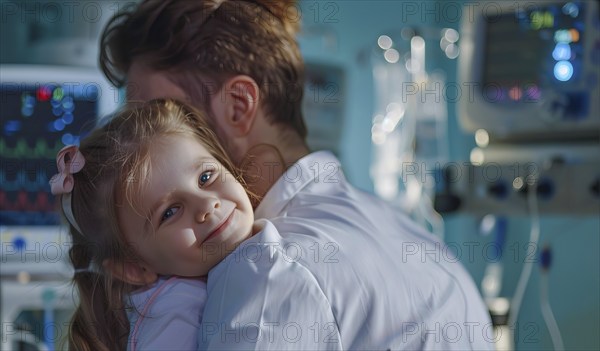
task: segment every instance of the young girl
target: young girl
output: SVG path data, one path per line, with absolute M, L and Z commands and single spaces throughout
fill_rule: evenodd
M 60 151 L 56 161 L 60 172 L 51 179 L 52 192 L 60 197 L 63 213 L 69 223 L 73 244 L 69 255 L 75 270 L 74 282 L 79 292 L 79 303 L 72 320 L 69 337 L 69 350 L 196 350 L 201 315 L 206 297 L 205 284 L 201 277 L 246 239 L 260 231 L 260 225 L 254 223 L 252 206 L 239 177 L 202 115 L 194 109 L 171 101 L 157 100 L 122 111 L 83 140 L 80 147 L 69 146 Z

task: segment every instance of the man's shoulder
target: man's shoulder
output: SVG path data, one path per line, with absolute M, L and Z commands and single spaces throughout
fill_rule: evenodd
M 206 283 L 199 278 L 174 277 L 163 283 L 165 288 L 157 287 L 163 291 L 156 290 L 157 295 L 153 303 L 153 309 L 155 313 L 168 313 L 178 309 L 185 310 L 196 310 L 202 307 L 206 299 L 207 293 Z
M 271 269 L 275 266 L 288 266 L 293 265 L 297 262 L 289 257 L 286 252 L 287 240 L 280 233 L 279 229 L 270 220 L 260 219 L 255 222 L 260 225 L 261 229 L 258 233 L 238 246 L 235 250 L 228 254 L 226 258 L 211 270 L 209 274 L 209 287 L 212 278 L 236 275 L 243 279 L 252 276 L 263 276 L 263 272 Z

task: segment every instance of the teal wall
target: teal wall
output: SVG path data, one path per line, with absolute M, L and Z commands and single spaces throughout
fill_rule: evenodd
M 334 64 L 344 69 L 346 74 L 345 118 L 340 151 L 343 165 L 349 179 L 357 186 L 368 191 L 374 190 L 369 174 L 371 158 L 371 122 L 373 106 L 371 67 L 365 57 L 374 46 L 379 35 L 398 32 L 405 26 L 459 28 L 460 17 L 457 11 L 462 2 L 426 1 L 301 1 L 304 35 L 300 42 L 306 61 Z M 550 302 L 567 350 L 600 350 L 600 215 L 593 217 L 542 216 L 539 246 L 550 245 L 553 250 L 554 262 L 549 274 Z M 540 273 L 538 259 L 534 256 L 535 264 L 524 298 L 519 316 L 516 340 L 516 350 L 552 350 L 552 343 L 541 313 L 539 299 L 539 283 Z M 487 261 L 483 248 L 492 239 L 478 235 L 478 218 L 468 214 L 446 216 L 446 240 L 465 249 L 460 258 L 479 286 Z M 508 218 L 508 235 L 503 260 L 505 271 L 501 296 L 512 297 L 527 253 L 530 225 L 529 219 L 524 215 Z M 451 161 L 468 161 L 470 150 L 474 145 L 473 136 L 461 131 L 457 123 L 456 106 L 449 101 L 448 122 Z M 456 61 L 447 60 L 436 63 L 447 71 L 447 82 L 456 82 Z M 468 254 L 468 246 L 474 247 L 473 255 Z M 324 34 L 329 39 L 325 40 L 317 33 Z

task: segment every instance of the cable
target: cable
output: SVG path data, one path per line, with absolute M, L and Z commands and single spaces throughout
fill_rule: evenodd
M 444 219 L 434 208 L 430 195 L 424 192 L 424 196 L 421 197 L 421 200 L 419 205 L 419 209 L 422 214 L 424 219 L 431 227 L 432 233 L 437 236 L 440 240 L 444 241 Z
M 552 342 L 555 350 L 560 351 L 564 350 L 564 345 L 559 328 L 552 311 L 548 296 L 549 294 L 548 273 L 551 261 L 551 252 L 549 247 L 547 247 L 542 251 L 541 260 L 542 268 L 541 272 L 542 272 L 540 279 L 540 306 L 543 317 L 551 337 Z
M 522 301 L 531 273 L 533 266 L 533 260 L 526 260 L 523 265 L 523 267 L 515 292 L 511 301 L 511 309 L 509 315 L 508 326 L 514 328 L 517 320 Z M 533 254 L 535 255 L 537 251 L 537 244 L 539 240 L 540 232 L 540 221 L 537 197 L 537 179 L 531 182 L 528 182 L 528 190 L 527 194 L 528 206 L 531 217 L 531 225 L 529 242 L 533 245 L 534 250 Z

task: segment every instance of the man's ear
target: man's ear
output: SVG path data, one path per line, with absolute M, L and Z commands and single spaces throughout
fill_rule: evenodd
M 217 120 L 221 121 L 220 125 L 230 137 L 242 137 L 248 135 L 255 120 L 259 106 L 260 92 L 258 85 L 251 77 L 243 75 L 238 75 L 226 81 L 221 88 L 218 101 L 216 103 L 221 105 L 216 107 L 213 105 Z
M 142 285 L 147 285 L 154 282 L 158 279 L 158 275 L 153 271 L 139 264 L 132 262 L 118 262 L 111 259 L 107 259 L 103 261 L 104 270 L 105 269 L 118 279 L 129 284 L 141 286 Z

